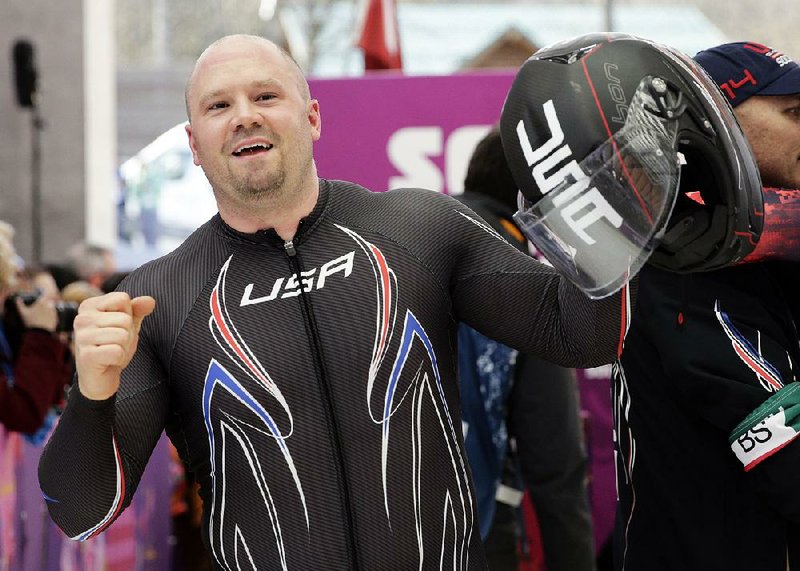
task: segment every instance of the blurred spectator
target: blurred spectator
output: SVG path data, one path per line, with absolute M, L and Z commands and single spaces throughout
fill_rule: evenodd
M 18 270 L 17 277 L 17 289 L 20 291 L 38 291 L 40 296 L 56 302 L 61 299 L 61 289 L 58 285 L 55 279 L 48 269 L 43 267 L 25 266 Z
M 137 497 L 113 529 L 92 540 L 79 543 L 71 540 L 46 517 L 46 508 L 36 475 L 38 463 L 46 437 L 52 430 L 62 398 L 64 386 L 73 375 L 69 351 L 54 339 L 47 322 L 47 329 L 33 330 L 25 326 L 26 307 L 17 308 L 15 302 L 10 311 L 2 313 L 2 332 L 11 333 L 11 355 L 19 355 L 12 370 L 14 385 L 8 385 L 6 352 L 0 350 L 0 416 L 4 426 L 0 425 L 0 570 L 58 569 L 63 571 L 147 569 L 151 571 L 173 569 L 170 541 L 168 492 L 170 488 L 169 461 L 169 444 L 165 437 L 158 443 L 139 486 Z M 47 270 L 33 267 L 21 268 L 21 260 L 15 256 L 10 238 L 13 232 L 8 225 L 0 222 L 0 311 L 9 293 L 38 294 L 38 301 L 29 308 L 63 302 L 56 280 Z M 99 294 L 99 290 L 89 284 L 70 278 L 63 293 L 67 301 L 79 302 L 87 296 Z M 67 370 L 61 379 L 50 383 L 62 363 Z M 52 399 L 46 398 L 50 387 L 53 393 Z M 67 340 L 69 333 L 59 332 Z M 27 432 L 20 434 L 9 429 Z
M 576 381 L 573 371 L 552 364 L 533 356 L 521 354 L 461 324 L 459 328 L 459 369 L 466 448 L 475 483 L 481 532 L 490 569 L 516 569 L 519 565 L 517 549 L 522 488 L 527 488 L 536 512 L 547 571 L 590 570 L 594 565 L 592 527 L 586 487 L 586 459 L 583 447 Z M 477 146 L 470 160 L 464 186 L 466 191 L 458 198 L 471 208 L 509 242 L 521 250 L 527 251 L 527 243 L 513 221 L 518 191 L 505 160 L 499 130 L 493 129 Z
M 69 284 L 62 290 L 61 295 L 63 301 L 70 303 L 79 304 L 87 298 L 102 295 L 104 292 L 100 288 L 95 286 L 84 280 L 79 280 Z
M 84 280 L 95 287 L 100 288 L 104 280 L 116 271 L 116 265 L 113 252 L 111 249 L 83 242 L 77 242 L 68 252 L 68 257 L 70 266 L 77 274 L 79 279 Z
M 48 271 L 55 281 L 59 291 L 63 290 L 67 285 L 80 279 L 77 273 L 69 266 L 62 264 L 56 264 L 53 263 L 44 265 L 47 271 Z
M 0 421 L 10 430 L 28 433 L 34 433 L 42 427 L 52 406 L 62 401 L 65 387 L 72 377 L 72 361 L 68 348 L 56 335 L 58 316 L 52 296 L 43 294 L 43 287 L 36 291 L 19 291 L 17 284 L 19 261 L 12 242 L 13 228 L 5 223 L 0 223 L 0 314 L 0 403 Z M 23 301 L 22 293 L 31 295 L 29 299 Z

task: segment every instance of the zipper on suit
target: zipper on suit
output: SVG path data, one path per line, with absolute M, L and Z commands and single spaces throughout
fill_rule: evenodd
M 355 524 L 350 501 L 350 491 L 336 414 L 333 405 L 333 397 L 321 350 L 321 344 L 311 303 L 310 297 L 301 286 L 299 298 L 301 303 L 301 310 L 304 316 L 311 335 L 310 340 L 315 361 L 315 368 L 319 377 L 325 401 L 323 408 L 326 412 L 327 422 L 332 438 L 338 478 L 347 526 L 347 551 L 351 569 L 359 570 L 357 545 L 355 534 Z M 299 284 L 302 268 L 302 264 L 293 240 L 286 240 L 283 246 L 291 268 L 296 273 Z

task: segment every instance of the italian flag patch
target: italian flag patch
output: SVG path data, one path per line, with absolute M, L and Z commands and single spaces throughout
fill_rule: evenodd
M 785 386 L 746 417 L 732 432 L 728 438 L 731 449 L 744 466 L 745 471 L 749 471 L 761 462 L 785 446 L 800 434 L 800 382 L 794 382 Z

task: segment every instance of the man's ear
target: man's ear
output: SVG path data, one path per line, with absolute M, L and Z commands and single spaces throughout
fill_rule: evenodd
M 191 149 L 194 164 L 197 166 L 201 166 L 196 148 L 195 140 L 193 134 L 191 123 L 187 123 L 185 126 L 185 129 L 188 136 L 190 149 Z
M 309 103 L 308 115 L 308 119 L 312 129 L 312 139 L 315 141 L 319 140 L 321 133 L 321 117 L 319 103 L 316 99 L 311 99 Z

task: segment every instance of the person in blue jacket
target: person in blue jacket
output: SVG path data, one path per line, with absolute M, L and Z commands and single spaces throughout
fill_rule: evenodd
M 462 323 L 458 331 L 459 379 L 466 448 L 476 490 L 481 536 L 485 543 L 489 569 L 516 569 L 519 562 L 517 546 L 522 535 L 520 505 L 524 489 L 529 491 L 538 518 L 544 558 L 549 571 L 588 570 L 594 567 L 592 524 L 586 486 L 586 456 L 582 438 L 577 387 L 573 370 L 555 365 L 530 354 L 522 354 Z M 464 185 L 465 193 L 457 198 L 477 213 L 510 243 L 527 252 L 527 242 L 513 221 L 518 191 L 506 162 L 499 130 L 494 127 L 477 145 L 470 159 Z

